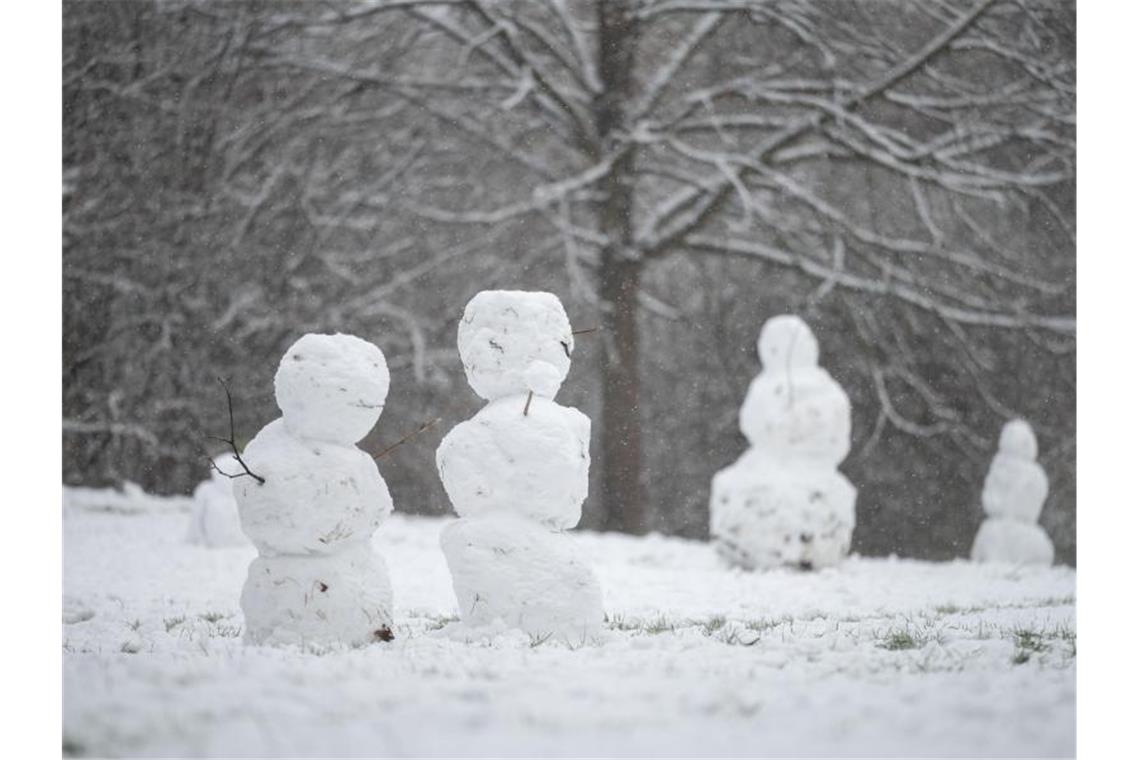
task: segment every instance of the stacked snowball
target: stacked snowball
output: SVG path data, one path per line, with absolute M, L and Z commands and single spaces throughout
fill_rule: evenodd
M 590 419 L 582 413 L 552 401 L 569 370 L 573 341 L 570 324 L 559 298 L 547 292 L 482 291 L 468 303 L 458 330 L 458 347 L 470 386 L 489 403 L 473 417 L 450 430 L 437 449 L 437 465 L 445 490 L 461 518 L 445 528 L 440 537 L 464 623 L 474 626 L 500 624 L 543 637 L 555 637 L 574 644 L 590 640 L 600 632 L 603 617 L 600 585 L 591 569 L 577 556 L 563 531 L 577 525 L 588 489 Z
M 234 485 L 242 527 L 261 555 L 251 564 L 241 598 L 248 642 L 262 644 L 345 644 L 356 646 L 391 637 L 392 593 L 386 566 L 370 547 L 372 534 L 392 509 L 392 499 L 373 459 L 355 445 L 373 428 L 383 409 L 389 387 L 389 374 L 383 353 L 373 344 L 353 336 L 308 334 L 293 344 L 282 360 L 275 378 L 275 396 L 283 416 L 263 428 L 242 454 L 251 471 L 265 479 L 263 485 L 252 478 L 239 478 Z
M 1052 564 L 1054 555 L 1053 545 L 1044 530 L 1037 524 L 1048 492 L 1048 482 L 1043 468 L 1036 462 L 1037 442 L 1031 426 L 1023 420 L 1012 420 L 1003 427 L 999 442 L 999 449 L 992 462 L 983 487 L 982 502 L 986 517 L 979 530 L 972 549 L 972 558 L 977 561 L 997 561 L 1024 564 Z
M 210 479 L 201 483 L 195 488 L 192 499 L 192 511 L 187 537 L 189 543 L 213 548 L 248 545 L 248 540 L 242 531 L 233 490 L 233 481 L 221 472 L 236 472 L 232 454 L 215 457 Z
M 850 449 L 851 407 L 845 392 L 818 363 L 818 345 L 809 327 L 795 315 L 781 315 L 768 320 L 761 332 L 758 345 L 763 371 L 752 381 L 740 412 L 740 427 L 751 446 L 736 462 L 714 475 L 710 507 L 710 530 L 719 551 L 729 562 L 748 569 L 787 565 L 808 569 L 835 565 L 848 553 L 855 521 L 856 488 L 836 469 Z

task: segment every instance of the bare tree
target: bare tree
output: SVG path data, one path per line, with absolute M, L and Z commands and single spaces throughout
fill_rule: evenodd
M 375 47 L 352 45 L 339 49 L 254 47 L 261 63 L 352 84 L 346 99 L 382 92 L 387 103 L 409 103 L 439 131 L 418 158 L 398 207 L 432 225 L 454 226 L 489 249 L 520 229 L 538 252 L 560 251 L 571 278 L 603 318 L 601 493 L 610 526 L 637 533 L 648 529 L 642 486 L 640 311 L 660 306 L 642 284 L 655 263 L 677 254 L 734 258 L 794 270 L 817 284 L 810 303 L 836 299 L 849 313 L 850 339 L 866 345 L 868 377 L 880 412 L 870 447 L 887 425 L 916 437 L 948 436 L 978 449 L 987 442 L 983 428 L 937 390 L 916 359 L 915 341 L 936 339 L 970 372 L 973 391 L 995 413 L 1013 412 L 988 387 L 985 336 L 1005 330 L 1064 353 L 1073 351 L 1074 302 L 1071 270 L 1075 76 L 1072 51 L 1073 6 L 1008 0 L 859 3 L 806 0 L 643 0 L 500 2 L 480 0 L 376 0 L 337 5 L 319 12 L 281 10 L 272 23 L 305 39 L 335 29 L 362 31 L 404 23 L 413 41 L 399 61 L 379 62 Z M 1011 248 L 1008 228 L 1013 218 L 1046 220 L 1060 254 Z M 920 410 L 907 415 L 904 398 L 918 400 Z

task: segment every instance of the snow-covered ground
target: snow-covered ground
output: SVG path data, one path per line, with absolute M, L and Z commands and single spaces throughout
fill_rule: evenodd
M 187 501 L 135 498 L 106 499 L 96 492 L 65 492 L 64 747 L 67 754 L 168 756 L 533 755 L 1065 756 L 1075 753 L 1075 572 L 1069 568 L 1040 569 L 856 558 L 814 575 L 785 571 L 749 574 L 724 568 L 708 544 L 669 538 L 574 533 L 571 538 L 595 565 L 604 586 L 608 631 L 601 646 L 572 647 L 511 632 L 489 635 L 466 632 L 455 620 L 455 598 L 437 538 L 444 520 L 393 516 L 374 539 L 389 566 L 396 597 L 396 640 L 353 651 L 310 652 L 243 647 L 239 594 L 253 548 L 215 549 L 187 545 Z

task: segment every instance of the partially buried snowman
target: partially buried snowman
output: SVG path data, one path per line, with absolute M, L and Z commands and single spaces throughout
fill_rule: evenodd
M 392 592 L 386 566 L 370 545 L 372 534 L 393 508 L 390 494 L 373 458 L 356 446 L 378 421 L 389 389 L 389 374 L 383 353 L 371 343 L 350 335 L 307 334 L 286 352 L 275 375 L 275 396 L 283 416 L 264 427 L 242 453 L 248 468 L 262 479 L 242 478 L 234 486 L 243 530 L 260 552 L 250 567 L 241 598 L 248 644 L 358 645 L 392 638 Z
M 209 479 L 199 484 L 193 492 L 190 523 L 187 532 L 187 541 L 192 544 L 213 548 L 247 546 L 249 541 L 242 531 L 234 495 L 232 477 L 226 474 L 228 468 L 232 469 L 234 462 L 232 455 L 226 454 L 214 458 Z
M 437 465 L 445 490 L 461 518 L 443 529 L 441 540 L 464 624 L 474 627 L 495 626 L 520 629 L 540 639 L 553 638 L 575 645 L 595 640 L 601 630 L 603 619 L 601 586 L 591 568 L 580 558 L 565 531 L 578 523 L 588 487 L 590 419 L 576 409 L 561 406 L 553 400 L 569 370 L 574 343 L 570 322 L 558 297 L 546 292 L 482 291 L 467 304 L 458 329 L 458 347 L 468 381 L 475 392 L 488 402 L 474 417 L 452 428 L 437 449 Z

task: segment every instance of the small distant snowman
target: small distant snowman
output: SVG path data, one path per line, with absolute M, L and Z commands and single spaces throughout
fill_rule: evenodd
M 757 343 L 763 370 L 751 383 L 739 415 L 740 428 L 751 445 L 737 461 L 713 476 L 710 504 L 710 532 L 718 551 L 729 563 L 749 570 L 788 566 L 807 570 L 836 565 L 848 554 L 855 522 L 856 489 L 837 468 L 850 449 L 851 409 L 847 395 L 830 374 L 818 366 L 819 346 L 808 325 L 795 315 L 781 315 L 766 321 Z
M 250 566 L 241 599 L 246 625 L 245 641 L 255 644 L 339 645 L 358 646 L 392 637 L 392 591 L 385 562 L 372 550 L 371 535 L 392 510 L 392 498 L 373 458 L 356 446 L 379 420 L 389 388 L 389 372 L 381 349 L 355 336 L 307 334 L 285 353 L 275 376 L 275 396 L 283 416 L 265 426 L 244 450 L 243 457 L 250 470 L 265 480 L 242 478 L 233 483 L 243 530 L 260 553 Z
M 1025 420 L 1015 419 L 1004 425 L 999 441 L 999 449 L 992 462 L 983 486 L 982 503 L 986 516 L 975 539 L 971 554 L 973 560 L 981 562 L 1006 562 L 1027 565 L 1051 565 L 1054 558 L 1054 548 L 1050 539 L 1038 522 L 1049 489 L 1045 471 L 1037 461 L 1037 443 L 1032 427 Z
M 441 541 L 464 624 L 474 627 L 497 625 L 519 629 L 541 638 L 553 637 L 575 645 L 596 639 L 603 624 L 601 588 L 595 574 L 577 553 L 565 531 L 577 525 L 588 489 L 590 418 L 553 400 L 569 370 L 574 343 L 570 322 L 558 297 L 546 292 L 482 291 L 467 304 L 458 329 L 458 347 L 468 381 L 475 392 L 488 402 L 474 417 L 454 427 L 441 442 L 436 457 L 441 480 L 460 518 L 442 530 Z
M 213 548 L 248 546 L 250 542 L 242 531 L 231 478 L 223 474 L 234 467 L 233 456 L 228 454 L 214 457 L 210 478 L 196 486 L 192 496 L 191 517 L 187 533 L 187 543 Z

